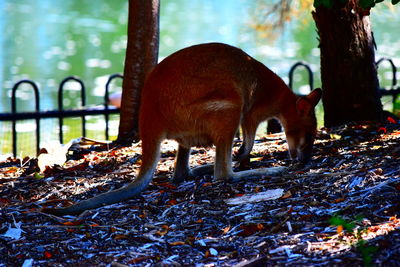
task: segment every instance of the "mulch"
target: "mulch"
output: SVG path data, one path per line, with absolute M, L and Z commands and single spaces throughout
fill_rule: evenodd
M 0 266 L 204 266 L 364 266 L 400 266 L 400 123 L 391 121 L 384 125 L 368 124 L 355 124 L 333 129 L 321 129 L 317 137 L 312 162 L 306 166 L 293 165 L 288 158 L 283 134 L 268 135 L 256 140 L 248 168 L 279 166 L 289 166 L 289 171 L 277 177 L 265 177 L 232 183 L 212 180 L 212 176 L 196 177 L 178 185 L 170 184 L 176 147 L 173 141 L 163 142 L 161 159 L 153 182 L 140 196 L 128 201 L 85 212 L 78 216 L 57 217 L 40 212 L 42 208 L 65 206 L 121 186 L 133 180 L 140 166 L 140 143 L 124 148 L 115 148 L 104 151 L 82 148 L 69 155 L 69 160 L 63 165 L 47 169 L 43 175 L 38 172 L 36 158 L 9 159 L 0 163 Z M 214 148 L 197 148 L 192 151 L 191 166 L 213 162 Z M 278 198 L 264 199 L 254 202 L 229 203 L 229 199 L 245 196 L 259 196 L 274 188 L 283 192 Z M 237 140 L 235 150 L 241 144 Z

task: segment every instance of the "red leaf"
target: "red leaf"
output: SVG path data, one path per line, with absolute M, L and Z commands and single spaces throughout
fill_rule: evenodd
M 6 198 L 0 198 L 0 203 L 6 204 L 10 203 L 10 200 Z
M 8 168 L 7 170 L 2 173 L 14 173 L 19 170 L 18 169 L 18 168 L 13 166 L 13 167 Z
M 386 134 L 387 133 L 387 129 L 385 127 L 381 127 L 378 129 L 378 133 L 379 132 Z
M 82 220 L 78 220 L 76 221 L 70 221 L 62 222 L 63 225 L 70 226 L 76 226 L 82 224 L 83 221 Z
M 202 185 L 204 187 L 211 186 L 214 184 L 211 182 L 207 182 Z
M 263 224 L 259 223 L 257 224 L 251 224 L 243 225 L 240 227 L 244 230 L 237 235 L 242 236 L 246 237 L 249 236 L 250 236 L 264 229 L 265 228 Z
M 52 253 L 51 253 L 47 251 L 44 252 L 44 257 L 47 259 L 51 259 L 53 257 Z
M 178 203 L 176 199 L 172 199 L 168 201 L 168 204 L 172 205 L 172 206 L 177 204 Z
M 306 214 L 299 217 L 300 222 L 301 221 L 306 221 L 310 220 L 315 216 L 311 214 Z
M 174 190 L 175 189 L 176 189 L 178 188 L 174 185 L 168 182 L 166 182 L 157 184 L 159 186 Z
M 391 124 L 392 123 L 396 124 L 397 122 L 394 118 L 390 117 L 387 117 L 387 122 L 388 120 Z

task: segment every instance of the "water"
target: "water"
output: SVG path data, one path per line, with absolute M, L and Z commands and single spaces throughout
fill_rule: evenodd
M 21 79 L 28 78 L 37 82 L 40 86 L 41 110 L 57 109 L 57 92 L 59 82 L 66 76 L 75 75 L 83 79 L 87 88 L 87 105 L 103 104 L 104 85 L 109 74 L 122 73 L 125 53 L 128 1 L 124 0 L 109 1 L 105 0 L 89 1 L 74 0 L 64 1 L 39 0 L 35 1 L 21 0 L 0 0 L 0 86 L 0 112 L 10 112 L 10 95 L 13 84 Z M 161 0 L 160 59 L 184 47 L 195 44 L 216 41 L 238 46 L 267 65 L 287 81 L 287 74 L 291 65 L 300 60 L 309 62 L 315 74 L 315 86 L 319 86 L 319 54 L 317 38 L 314 24 L 309 16 L 308 22 L 302 17 L 287 24 L 286 30 L 273 41 L 269 38 L 263 37 L 251 25 L 255 18 L 255 10 L 259 10 L 264 1 L 244 0 Z M 398 6 L 391 11 L 386 6 L 382 6 L 373 10 L 372 18 L 375 38 L 378 45 L 377 57 L 385 56 L 393 58 L 396 64 L 400 67 L 400 43 L 398 26 L 400 22 L 400 12 Z M 32 140 L 26 138 L 34 132 L 35 124 L 30 121 L 18 123 L 19 139 L 18 148 L 25 154 L 32 154 Z M 18 111 L 34 110 L 34 105 L 31 88 L 23 86 L 18 92 Z M 79 106 L 79 93 L 77 84 L 68 83 L 64 101 L 64 108 L 73 108 Z M 0 154 L 10 153 L 11 141 L 9 131 L 10 124 L 0 122 Z M 57 120 L 49 119 L 42 122 L 43 140 L 57 140 Z M 104 138 L 98 130 L 104 128 L 104 123 L 98 118 L 88 118 L 89 137 Z M 65 140 L 79 136 L 79 120 L 66 120 L 65 132 Z M 295 92 L 307 93 L 309 89 L 304 73 L 300 71 L 295 77 Z M 382 85 L 386 86 L 390 85 L 388 67 L 381 71 Z M 111 135 L 116 136 L 118 120 L 114 118 Z M 111 90 L 120 91 L 121 82 L 115 82 Z

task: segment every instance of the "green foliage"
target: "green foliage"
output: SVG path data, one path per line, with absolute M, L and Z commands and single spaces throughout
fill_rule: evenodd
M 323 6 L 328 8 L 332 8 L 333 7 L 335 2 L 340 2 L 340 4 L 344 4 L 349 0 L 314 0 L 314 6 L 315 8 L 319 6 Z M 384 0 L 379 0 L 382 1 Z
M 356 226 L 357 225 L 353 222 L 349 222 L 345 219 L 339 215 L 336 215 L 329 219 L 329 223 L 332 225 L 337 226 L 343 226 L 344 229 L 350 232 L 352 232 Z
M 333 7 L 335 2 L 341 2 L 342 4 L 348 1 L 349 0 L 314 0 L 314 6 L 315 8 L 321 6 L 323 6 L 327 8 L 331 8 Z M 374 7 L 377 3 L 380 3 L 384 1 L 385 0 L 359 0 L 359 3 L 362 9 L 367 9 Z M 400 0 L 391 0 L 392 4 L 394 5 L 400 2 Z
M 360 252 L 365 266 L 369 267 L 370 266 L 374 266 L 372 263 L 372 255 L 376 252 L 378 251 L 378 247 L 374 246 L 369 246 L 367 241 L 366 241 L 362 239 L 358 241 L 355 246 L 359 252 Z
M 337 214 L 329 219 L 329 224 L 337 226 L 342 226 L 344 229 L 355 237 L 357 241 L 353 244 L 357 250 L 361 255 L 365 266 L 371 267 L 375 265 L 372 264 L 372 256 L 379 248 L 375 246 L 369 246 L 367 241 L 362 238 L 362 233 L 368 230 L 363 228 L 356 229 L 356 222 L 362 222 L 363 216 L 358 214 L 353 221 L 349 221 Z
M 320 6 L 323 6 L 328 8 L 332 8 L 334 3 L 334 0 L 314 0 L 314 7 L 316 8 Z
M 375 3 L 383 2 L 383 0 L 359 0 L 359 2 L 360 6 L 364 9 L 368 9 L 373 7 L 377 4 Z

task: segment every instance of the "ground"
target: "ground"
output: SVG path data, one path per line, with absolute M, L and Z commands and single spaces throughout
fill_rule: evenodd
M 152 266 L 264 266 L 268 265 L 321 266 L 400 266 L 400 219 L 397 218 L 400 210 L 400 124 L 392 120 L 384 125 L 351 125 L 334 129 L 321 129 L 317 137 L 312 162 L 305 167 L 293 166 L 288 158 L 283 134 L 268 135 L 258 140 L 253 150 L 249 167 L 289 166 L 288 172 L 280 176 L 249 179 L 235 183 L 213 181 L 212 176 L 197 177 L 178 185 L 170 184 L 176 145 L 170 141 L 163 144 L 162 156 L 153 183 L 138 197 L 125 202 L 85 212 L 79 216 L 56 217 L 41 212 L 41 208 L 67 205 L 120 186 L 134 179 L 140 164 L 140 143 L 126 148 L 115 148 L 101 152 L 81 150 L 62 166 L 46 170 L 45 175 L 38 174 L 36 159 L 28 158 L 23 160 L 9 159 L 0 164 L 0 266 Z M 212 162 L 214 149 L 197 148 L 192 153 L 191 166 Z M 230 203 L 229 199 L 239 200 L 244 196 L 258 197 L 255 202 L 245 201 Z M 264 195 L 273 189 L 277 195 L 268 199 Z

